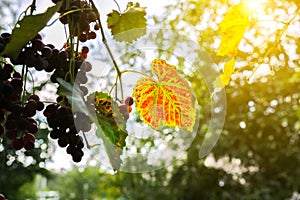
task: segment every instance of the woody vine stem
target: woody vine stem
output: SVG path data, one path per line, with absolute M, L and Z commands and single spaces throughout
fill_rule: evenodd
M 105 36 L 104 31 L 100 18 L 100 14 L 93 1 L 91 0 L 92 7 L 95 11 L 97 16 L 97 20 L 99 24 L 102 40 L 102 41 L 105 46 L 105 47 L 107 50 L 111 60 L 112 60 L 114 67 L 117 73 L 117 75 L 115 85 L 115 99 L 117 99 L 117 82 L 119 79 L 121 95 L 121 99 L 124 100 L 123 88 L 122 81 L 122 77 L 121 79 L 122 74 L 119 67 L 118 66 L 113 55 L 107 42 L 107 40 Z

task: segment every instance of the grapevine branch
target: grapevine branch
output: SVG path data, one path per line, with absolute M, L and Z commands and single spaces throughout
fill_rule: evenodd
M 105 36 L 103 27 L 100 19 L 100 15 L 97 8 L 96 7 L 93 1 L 91 1 L 92 6 L 96 13 L 98 22 L 99 24 L 102 40 L 103 43 L 109 54 L 110 58 L 112 61 L 115 69 L 117 73 L 117 78 L 119 79 L 120 85 L 121 94 L 121 98 L 124 99 L 123 90 L 121 75 L 122 74 L 117 64 L 113 55 L 107 42 L 107 40 Z M 116 92 L 116 100 L 117 98 L 117 90 Z
M 136 73 L 146 77 L 151 78 L 151 76 L 149 76 L 146 74 L 145 73 L 134 70 L 130 70 L 126 69 L 128 70 L 123 70 L 122 69 L 121 74 L 128 73 Z M 111 93 L 113 90 L 113 89 L 117 87 L 116 83 L 118 79 L 118 77 L 116 77 L 115 85 L 114 83 L 109 92 L 110 95 Z
M 268 50 L 264 55 L 263 57 L 268 57 L 270 54 L 279 43 L 283 35 L 286 31 L 289 26 L 295 19 L 299 14 L 300 16 L 300 11 L 299 9 L 296 13 L 289 21 L 284 23 L 280 21 L 279 23 L 285 24 L 284 25 L 284 26 L 282 30 L 281 30 L 279 35 L 277 36 L 276 40 L 272 46 L 272 47 L 268 49 Z M 259 66 L 257 66 L 257 68 L 256 66 L 251 74 L 247 79 L 250 80 L 250 78 L 254 75 L 257 70 L 258 70 Z

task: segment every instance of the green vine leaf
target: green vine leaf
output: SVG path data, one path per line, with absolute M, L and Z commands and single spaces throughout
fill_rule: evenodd
M 18 21 L 12 32 L 11 39 L 9 43 L 7 45 L 5 49 L 1 54 L 9 57 L 15 60 L 16 60 L 21 50 L 26 44 L 27 42 L 35 37 L 39 31 L 43 29 L 47 24 L 48 22 L 59 9 L 61 6 L 62 2 L 58 2 L 55 6 L 49 8 L 43 13 L 35 15 L 31 15 L 25 16 L 22 20 Z
M 180 77 L 176 70 L 175 66 L 170 65 L 161 59 L 156 59 L 152 61 L 152 71 L 154 72 L 158 79 L 147 77 L 142 78 L 135 84 L 133 96 L 136 100 L 136 107 L 145 123 L 150 125 L 153 128 L 157 130 L 162 126 L 185 128 L 185 129 L 192 132 L 195 121 L 196 112 L 194 99 L 189 85 L 187 81 Z
M 146 31 L 146 19 L 145 17 L 146 13 L 145 8 L 141 7 L 140 7 L 139 3 L 135 3 L 129 2 L 127 6 L 127 9 L 122 13 L 117 12 L 119 11 L 113 10 L 110 14 L 109 12 L 107 20 L 108 28 L 110 29 L 115 40 L 122 42 L 131 42 L 135 40 L 144 35 L 145 35 Z M 129 33 L 125 31 L 130 31 L 130 33 Z
M 109 94 L 100 92 L 96 92 L 87 98 L 93 102 L 94 110 L 96 112 L 96 116 L 98 120 L 98 122 L 106 137 L 109 141 L 105 142 L 106 140 L 104 138 L 104 144 L 111 163 L 114 169 L 119 169 L 121 164 L 120 154 L 122 154 L 122 150 L 126 145 L 125 140 L 128 134 L 126 130 L 126 122 L 118 107 L 117 103 L 115 102 Z

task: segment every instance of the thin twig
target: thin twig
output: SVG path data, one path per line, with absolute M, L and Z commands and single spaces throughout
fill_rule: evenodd
M 23 92 L 21 99 L 22 99 L 22 104 L 25 102 L 26 90 L 27 92 L 26 87 L 27 80 L 28 70 L 28 66 L 26 65 L 25 67 L 23 64 L 23 68 L 25 68 L 24 75 L 23 73 L 24 76 L 22 80 L 24 81 Z
M 31 16 L 36 9 L 36 0 L 33 0 L 31 5 L 30 6 L 31 10 L 30 11 Z
M 119 5 L 117 1 L 115 0 L 113 0 L 117 6 L 118 8 L 118 10 L 121 14 L 121 10 Z
M 288 22 L 284 23 L 285 25 L 282 30 L 281 30 L 279 35 L 277 36 L 276 40 L 272 46 L 272 47 L 268 49 L 268 50 L 264 55 L 263 57 L 268 57 L 270 54 L 278 44 L 280 41 L 284 33 L 285 33 L 289 26 L 300 13 L 300 11 L 299 9 L 296 13 Z M 255 73 L 259 68 L 261 66 L 257 66 L 253 71 L 247 78 L 249 81 L 250 79 Z M 272 67 L 271 65 L 270 67 Z
M 82 131 L 84 139 L 86 143 L 88 149 L 92 148 L 91 147 L 91 145 L 89 144 L 84 131 L 83 133 Z
M 112 91 L 116 86 L 116 83 L 114 83 L 111 88 L 109 92 L 109 95 L 111 95 Z
M 259 19 L 254 22 L 271 22 L 280 23 L 286 25 L 288 24 L 288 22 L 275 20 L 261 20 Z
M 31 71 L 28 70 L 28 72 L 31 78 L 32 82 L 33 94 L 35 94 L 34 87 L 35 89 L 35 83 L 33 75 L 31 72 Z
M 126 69 L 128 70 L 124 70 L 120 72 L 123 73 L 121 74 L 131 72 L 132 73 L 136 73 L 144 76 L 147 77 L 151 78 L 152 77 L 148 75 L 142 72 L 141 72 L 134 70 Z
M 96 7 L 93 1 L 90 1 L 94 10 L 95 11 L 97 16 L 97 20 L 99 24 L 101 34 L 102 38 L 102 41 L 105 46 L 107 50 L 111 60 L 112 60 L 114 67 L 117 73 L 117 77 L 119 78 L 121 94 L 121 98 L 124 99 L 122 83 L 121 74 L 121 72 L 119 68 L 111 51 L 106 39 L 103 27 L 100 19 L 100 15 L 97 8 Z M 117 93 L 116 94 L 117 96 Z

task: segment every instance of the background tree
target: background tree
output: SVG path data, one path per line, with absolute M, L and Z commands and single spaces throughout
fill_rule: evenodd
M 236 67 L 237 74 L 233 75 L 230 85 L 226 87 L 227 107 L 227 115 L 224 129 L 218 142 L 211 153 L 212 157 L 223 164 L 221 168 L 217 163 L 209 164 L 209 159 L 199 160 L 198 153 L 202 139 L 200 127 L 199 135 L 187 153 L 187 159 L 174 164 L 166 173 L 156 172 L 148 182 L 147 175 L 135 175 L 127 174 L 126 183 L 131 176 L 133 184 L 122 184 L 134 198 L 141 199 L 146 198 L 138 193 L 139 189 L 146 190 L 150 187 L 153 195 L 160 194 L 160 190 L 153 189 L 148 185 L 152 182 L 159 184 L 158 188 L 163 188 L 163 195 L 171 195 L 173 199 L 283 199 L 291 197 L 293 193 L 300 190 L 299 173 L 299 158 L 298 154 L 299 150 L 299 92 L 298 84 L 299 58 L 299 36 L 294 32 L 299 29 L 299 3 L 295 1 L 266 1 L 262 11 L 272 19 L 266 21 L 256 22 L 248 29 L 241 43 L 237 59 L 239 62 Z M 226 12 L 231 7 L 233 2 L 214 0 L 210 1 L 182 1 L 173 6 L 169 6 L 161 20 L 157 18 L 160 23 L 166 22 L 164 26 L 175 31 L 183 30 L 186 34 L 196 35 L 200 45 L 209 53 L 215 63 L 221 68 L 224 64 L 224 58 L 216 56 L 218 46 L 221 36 L 218 26 Z M 201 94 L 202 81 L 194 81 L 194 87 L 198 94 Z M 238 166 L 238 173 L 234 173 L 233 167 L 234 161 Z M 173 14 L 171 22 L 167 20 L 172 13 L 181 13 L 177 15 Z M 275 24 L 277 28 L 272 28 L 267 24 Z M 285 13 L 280 16 L 276 13 Z M 261 69 L 267 66 L 267 70 Z M 203 128 L 207 124 L 202 124 Z
M 114 175 L 109 174 L 101 172 L 98 166 L 93 167 L 92 166 L 82 169 L 75 167 L 70 171 L 63 173 L 56 173 L 54 178 L 50 180 L 47 187 L 51 190 L 59 191 L 60 199 L 75 199 L 73 200 L 82 199 L 92 200 L 101 199 L 118 199 L 122 197 L 122 195 L 115 179 Z
M 48 129 L 40 129 L 36 136 L 37 141 L 36 143 L 36 147 L 34 150 L 25 152 L 26 151 L 20 151 L 16 152 L 11 146 L 11 142 L 6 141 L 8 140 L 3 140 L 0 146 L 0 169 L 1 173 L 0 182 L 1 193 L 5 194 L 6 198 L 21 200 L 25 198 L 35 198 L 36 194 L 31 192 L 25 193 L 22 187 L 30 184 L 34 192 L 34 179 L 37 174 L 50 178 L 50 173 L 45 167 L 46 161 L 49 161 L 50 157 L 48 146 Z

